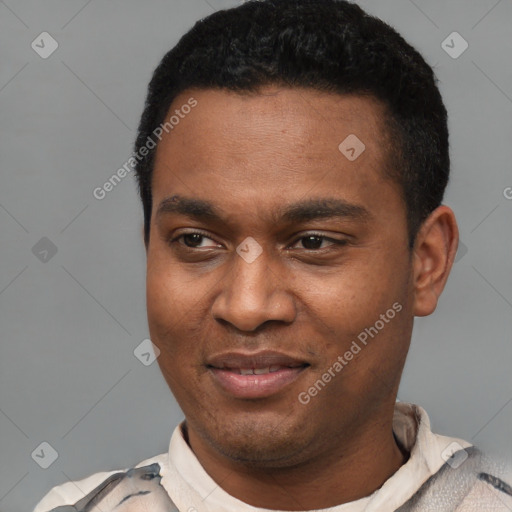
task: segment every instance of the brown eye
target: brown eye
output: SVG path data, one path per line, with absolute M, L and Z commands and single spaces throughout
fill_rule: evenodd
M 303 247 L 306 249 L 320 249 L 325 238 L 326 237 L 315 236 L 317 235 L 313 235 L 305 237 L 301 239 Z
M 197 248 L 212 248 L 219 247 L 219 244 L 201 232 L 191 232 L 187 233 L 184 233 L 171 240 L 171 244 L 177 242 L 186 247 L 194 249 Z M 211 243 L 206 243 L 209 241 Z
M 325 235 L 314 233 L 312 233 L 305 236 L 300 237 L 295 243 L 294 245 L 300 244 L 299 249 L 304 249 L 312 251 L 317 250 L 326 249 L 335 245 L 342 246 L 346 244 L 348 240 L 340 240 L 327 237 Z M 324 244 L 325 241 L 328 244 Z
M 188 234 L 182 235 L 183 240 L 185 245 L 186 245 L 193 248 L 198 246 L 201 242 L 204 237 L 203 235 L 196 233 L 192 233 Z

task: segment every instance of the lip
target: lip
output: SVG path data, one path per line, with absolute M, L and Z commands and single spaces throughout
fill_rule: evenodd
M 279 352 L 266 350 L 254 353 L 228 352 L 215 355 L 207 360 L 206 365 L 216 384 L 220 386 L 223 391 L 236 398 L 252 399 L 265 398 L 277 394 L 297 379 L 300 374 L 310 365 L 305 361 Z M 266 373 L 244 374 L 245 370 L 254 370 Z

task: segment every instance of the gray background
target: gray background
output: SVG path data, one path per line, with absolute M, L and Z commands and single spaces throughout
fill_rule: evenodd
M 159 59 L 197 19 L 237 2 L 225 0 L 88 0 L 0 0 L 0 144 L 1 166 L 0 209 L 0 320 L 1 324 L 0 389 L 0 511 L 29 511 L 51 486 L 98 471 L 127 467 L 167 449 L 171 432 L 182 416 L 155 364 L 145 367 L 132 352 L 148 335 L 145 311 L 145 258 L 141 236 L 142 214 L 132 176 L 127 177 L 100 202 L 91 195 L 94 188 L 102 185 L 129 158 L 150 75 Z M 434 65 L 450 116 L 453 175 L 445 200 L 457 213 L 463 247 L 435 315 L 417 321 L 399 398 L 421 404 L 429 412 L 435 431 L 462 437 L 512 460 L 512 383 L 511 379 L 512 347 L 512 201 L 503 194 L 512 184 L 512 2 L 508 0 L 388 0 L 366 0 L 359 3 L 394 26 Z M 60 45 L 53 55 L 44 60 L 30 46 L 42 31 L 48 31 Z M 58 459 L 47 469 L 42 469 L 30 455 L 45 440 L 58 452 Z M 469 48 L 455 60 L 440 45 L 455 30 L 469 43 Z M 49 242 L 34 247 L 43 236 L 51 240 L 58 252 L 42 255 Z

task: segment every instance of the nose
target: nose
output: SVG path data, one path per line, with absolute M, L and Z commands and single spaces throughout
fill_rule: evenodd
M 269 321 L 279 321 L 285 323 L 291 323 L 295 318 L 296 310 L 292 295 L 287 288 L 286 272 L 278 269 L 275 264 L 272 269 L 272 261 L 264 252 L 256 259 L 249 263 L 237 254 L 233 256 L 234 261 L 221 285 L 221 292 L 217 295 L 212 308 L 212 314 L 215 319 L 227 321 L 239 330 L 248 332 L 257 330 L 259 326 Z

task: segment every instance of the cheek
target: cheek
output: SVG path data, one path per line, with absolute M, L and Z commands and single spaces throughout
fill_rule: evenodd
M 175 384 L 176 376 L 190 380 L 198 377 L 198 363 L 201 359 L 202 353 L 209 343 L 204 326 L 206 313 L 203 309 L 205 292 L 195 283 L 191 283 L 183 280 L 183 274 L 176 269 L 163 268 L 153 264 L 148 264 L 147 281 L 147 313 L 151 340 L 160 350 L 160 355 L 157 360 L 160 367 L 167 380 Z
M 326 365 L 350 349 L 352 342 L 367 341 L 369 349 L 361 342 L 361 353 L 354 358 L 361 362 L 374 357 L 380 359 L 382 355 L 381 350 L 392 352 L 404 350 L 392 341 L 403 338 L 403 330 L 409 330 L 409 322 L 407 313 L 408 299 L 407 259 L 390 253 L 385 256 L 374 257 L 372 250 L 353 259 L 336 273 L 322 278 L 321 286 L 314 286 L 315 279 L 311 279 L 304 297 L 306 296 L 307 318 L 316 324 L 314 328 L 317 334 L 308 344 L 308 352 L 317 354 Z M 351 367 L 359 366 L 351 363 Z
M 183 280 L 183 271 L 168 262 L 163 261 L 163 258 L 149 256 L 148 261 L 146 280 L 146 293 L 148 317 L 151 326 L 156 326 L 160 329 L 169 328 L 193 308 L 194 301 L 197 301 L 197 297 L 200 292 L 197 283 Z
M 175 362 L 183 357 L 182 341 L 186 338 L 180 331 L 183 327 L 188 305 L 179 292 L 180 288 L 173 281 L 170 277 L 170 273 L 157 271 L 154 266 L 148 265 L 146 298 L 147 304 L 147 315 L 151 340 L 160 349 L 160 355 L 157 360 L 164 375 L 169 374 L 174 374 L 181 369 Z
M 350 331 L 360 326 L 361 321 L 372 321 L 373 317 L 385 312 L 394 302 L 400 299 L 407 290 L 407 280 L 403 268 L 394 270 L 394 265 L 383 264 L 382 261 L 365 261 L 364 254 L 359 258 L 354 257 L 352 261 L 329 276 L 322 276 L 320 283 L 317 278 L 312 278 L 306 292 L 308 307 L 328 325 L 332 323 L 342 325 L 346 330 Z

